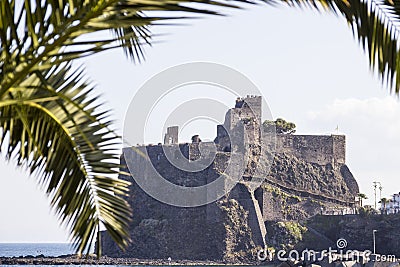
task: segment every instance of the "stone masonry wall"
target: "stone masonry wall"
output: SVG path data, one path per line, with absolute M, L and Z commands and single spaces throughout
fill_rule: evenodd
M 198 207 L 189 208 L 177 207 L 162 203 L 148 195 L 130 176 L 120 176 L 133 182 L 127 199 L 132 208 L 133 216 L 130 228 L 132 243 L 125 252 L 121 252 L 106 234 L 102 240 L 105 255 L 119 257 L 188 259 L 197 260 L 219 260 L 227 262 L 248 262 L 255 259 L 254 251 L 264 245 L 263 222 L 271 220 L 303 220 L 320 212 L 322 208 L 346 208 L 353 205 L 355 196 L 358 192 L 357 182 L 345 164 L 345 136 L 335 135 L 326 136 L 308 135 L 276 135 L 276 143 L 268 141 L 269 136 L 261 136 L 261 97 L 250 97 L 243 99 L 237 99 L 235 107 L 227 111 L 224 125 L 218 125 L 216 142 L 176 144 L 178 128 L 169 131 L 167 145 L 153 145 L 130 148 L 134 152 L 121 157 L 121 164 L 125 166 L 125 161 L 130 162 L 131 169 L 122 169 L 128 173 L 132 173 L 137 178 L 146 180 L 154 174 L 153 168 L 165 179 L 174 184 L 186 187 L 194 187 L 206 185 L 218 178 L 223 173 L 230 179 L 225 170 L 229 164 L 231 173 L 241 172 L 243 179 L 227 195 L 209 204 Z M 198 164 L 205 167 L 197 172 L 186 171 L 171 163 L 171 158 Z M 249 189 L 252 182 L 266 179 L 258 188 Z M 276 147 L 275 156 L 270 153 L 272 147 Z M 235 142 L 231 142 L 230 137 L 234 137 Z M 254 191 L 255 198 L 250 194 Z
M 256 249 L 257 244 L 260 245 L 260 237 L 256 235 L 257 229 L 251 228 L 254 223 L 254 211 L 247 201 L 248 193 L 240 186 L 231 191 L 237 198 L 224 197 L 212 203 L 203 206 L 190 208 L 176 207 L 157 201 L 142 190 L 134 181 L 130 188 L 130 194 L 127 199 L 132 208 L 133 217 L 130 226 L 130 234 L 133 241 L 126 251 L 121 251 L 111 240 L 107 234 L 103 233 L 103 250 L 105 255 L 115 257 L 126 257 L 164 259 L 170 258 L 175 259 L 182 259 L 205 260 L 210 259 L 228 262 L 243 261 L 249 258 Z M 151 158 L 165 177 L 172 182 L 184 186 L 200 186 L 219 175 L 216 169 L 223 168 L 229 158 L 225 153 L 217 154 L 217 165 L 213 164 L 201 172 L 193 173 L 185 173 L 174 168 L 162 154 L 162 149 L 156 146 L 147 148 Z M 141 168 L 141 161 L 145 159 L 137 153 L 133 153 L 134 158 L 127 159 L 135 162 L 138 169 L 134 170 L 138 175 L 146 177 L 146 169 Z M 132 176 L 121 176 L 122 178 L 133 182 Z M 121 156 L 121 163 L 124 164 L 125 158 Z M 128 168 L 123 170 L 129 172 Z
M 276 153 L 285 153 L 289 155 L 293 155 L 306 161 L 312 163 L 316 163 L 322 165 L 339 163 L 340 164 L 345 164 L 345 135 L 299 135 L 277 134 L 276 139 Z

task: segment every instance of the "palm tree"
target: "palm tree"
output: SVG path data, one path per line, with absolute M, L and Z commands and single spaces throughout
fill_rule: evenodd
M 142 44 L 151 42 L 148 26 L 157 21 L 173 17 L 173 13 L 168 13 L 163 17 L 150 15 L 152 11 L 181 11 L 199 13 L 217 14 L 215 12 L 182 5 L 184 1 L 72 0 L 29 0 L 23 1 L 1 0 L 0 8 L 0 148 L 7 160 L 13 160 L 17 166 L 25 166 L 31 174 L 36 175 L 39 183 L 43 185 L 61 222 L 70 228 L 72 240 L 79 254 L 89 249 L 90 245 L 98 237 L 101 224 L 122 249 L 129 243 L 128 225 L 130 216 L 130 207 L 122 197 L 127 193 L 129 182 L 116 178 L 120 170 L 118 148 L 121 140 L 114 132 L 111 126 L 110 113 L 102 110 L 102 104 L 93 92 L 93 87 L 85 76 L 83 68 L 73 68 L 71 62 L 76 59 L 114 48 L 123 48 L 127 56 L 135 60 L 141 60 Z M 98 39 L 92 34 L 108 30 L 112 34 L 107 38 Z M 235 7 L 219 1 L 198 1 L 213 5 Z M 150 12 L 147 16 L 143 15 L 144 10 Z M 101 255 L 100 245 L 96 254 Z
M 83 68 L 72 68 L 71 61 L 113 48 L 123 48 L 128 58 L 141 61 L 143 44 L 151 44 L 151 34 L 149 26 L 160 23 L 166 19 L 181 18 L 181 12 L 212 14 L 217 14 L 210 6 L 215 5 L 233 8 L 237 6 L 221 0 L 195 0 L 191 1 L 167 0 L 29 0 L 23 1 L 1 0 L 0 8 L 0 149 L 8 160 L 12 160 L 19 166 L 26 166 L 29 172 L 38 177 L 38 182 L 45 186 L 47 194 L 61 221 L 69 226 L 77 251 L 82 253 L 96 237 L 102 224 L 121 248 L 125 247 L 129 241 L 128 226 L 130 214 L 128 205 L 122 196 L 127 192 L 128 182 L 115 178 L 119 171 L 118 151 L 114 148 L 120 144 L 120 139 L 112 130 L 109 112 L 102 111 L 103 106 L 93 91 L 93 87 L 85 76 Z M 328 10 L 341 15 L 348 21 L 362 46 L 368 53 L 371 66 L 377 68 L 383 82 L 398 93 L 400 81 L 400 59 L 397 41 L 400 10 L 396 1 L 384 0 L 289 0 L 285 1 L 265 0 L 269 4 L 285 3 L 292 6 L 305 6 L 321 10 Z M 100 38 L 94 33 L 108 31 L 112 33 L 109 38 Z M 191 2 L 206 4 L 210 9 L 205 9 L 203 5 L 187 5 Z M 152 11 L 167 11 L 164 16 Z
M 371 69 L 376 70 L 383 84 L 388 87 L 390 91 L 399 94 L 400 90 L 400 48 L 398 39 L 400 31 L 400 4 L 398 0 L 303 0 L 272 0 L 273 4 L 283 2 L 290 6 L 297 7 L 305 7 L 315 9 L 319 11 L 328 11 L 342 16 L 346 19 L 352 30 L 355 37 L 366 52 L 370 63 Z
M 393 205 L 394 209 L 394 213 L 397 214 L 399 209 L 398 203 L 396 198 L 397 194 L 394 194 L 393 197 L 392 202 L 394 203 Z
M 382 198 L 379 202 L 380 203 L 383 205 L 382 209 L 382 213 L 387 214 L 387 204 L 390 203 L 391 200 L 390 200 L 386 198 Z
M 363 207 L 363 199 L 367 199 L 369 198 L 365 195 L 367 194 L 362 193 L 358 193 L 358 196 L 357 194 L 359 201 L 360 208 L 361 207 Z

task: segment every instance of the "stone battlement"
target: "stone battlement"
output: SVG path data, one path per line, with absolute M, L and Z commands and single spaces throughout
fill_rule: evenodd
M 284 153 L 292 155 L 302 159 L 307 162 L 312 163 L 316 163 L 321 165 L 341 163 L 341 164 L 345 164 L 345 146 L 346 144 L 344 135 L 299 135 L 277 134 L 276 139 L 276 153 Z
M 279 154 L 284 154 L 293 155 L 310 163 L 316 163 L 322 165 L 339 163 L 341 164 L 345 164 L 346 139 L 344 135 L 303 135 L 281 134 L 276 134 L 276 148 L 275 152 Z M 151 158 L 156 158 L 163 155 L 162 146 L 178 146 L 183 156 L 190 160 L 195 160 L 201 157 L 201 151 L 211 150 L 216 145 L 215 142 L 187 143 L 172 143 L 153 145 L 137 146 L 140 147 L 146 147 Z M 230 152 L 230 149 L 222 146 L 217 146 L 217 152 Z M 218 125 L 218 127 L 223 127 L 222 125 Z
M 232 141 L 229 135 L 244 134 L 245 143 L 251 147 L 264 146 L 264 149 L 271 150 L 271 147 L 266 147 L 266 143 L 272 144 L 263 140 L 268 137 L 269 133 L 264 131 L 261 121 L 262 101 L 261 96 L 246 96 L 248 97 L 236 99 L 235 107 L 228 110 L 226 114 L 224 124 L 217 126 L 217 136 L 213 142 L 201 143 L 203 147 L 211 147 L 215 144 L 218 152 L 231 152 Z M 289 155 L 293 155 L 310 163 L 315 163 L 323 165 L 330 164 L 345 164 L 345 146 L 346 144 L 344 135 L 307 135 L 275 134 L 273 143 L 276 153 L 284 153 Z M 200 157 L 199 144 L 193 143 L 181 143 L 179 145 L 186 158 L 193 160 Z M 165 134 L 164 143 L 166 145 L 178 144 L 178 136 L 179 130 L 178 126 L 172 126 L 167 128 L 167 133 Z M 243 129 L 239 126 L 243 126 Z
M 132 181 L 132 177 L 123 175 L 131 173 L 135 181 L 146 181 L 158 174 L 171 183 L 184 187 L 200 187 L 208 185 L 223 176 L 222 188 L 232 182 L 232 178 L 237 174 L 242 177 L 227 194 L 217 200 L 204 205 L 188 208 L 172 206 L 155 199 L 144 191 L 137 182 L 133 182 L 127 200 L 131 205 L 133 215 L 130 232 L 133 242 L 124 253 L 118 249 L 107 235 L 103 238 L 104 252 L 107 256 L 120 257 L 191 259 L 203 260 L 236 261 L 243 258 L 252 259 L 253 252 L 258 248 L 266 246 L 268 240 L 274 240 L 274 232 L 267 232 L 268 221 L 303 220 L 327 210 L 355 209 L 355 197 L 359 191 L 357 182 L 345 164 L 345 135 L 300 135 L 266 133 L 261 122 L 262 100 L 261 96 L 248 96 L 236 100 L 235 106 L 227 111 L 224 123 L 217 126 L 217 136 L 213 142 L 202 142 L 198 136 L 194 136 L 191 143 L 179 143 L 179 126 L 169 127 L 165 133 L 164 144 L 140 146 L 124 148 L 121 166 L 129 165 L 119 177 Z M 215 190 L 210 190 L 203 197 L 208 198 Z M 175 196 L 166 190 L 164 196 Z

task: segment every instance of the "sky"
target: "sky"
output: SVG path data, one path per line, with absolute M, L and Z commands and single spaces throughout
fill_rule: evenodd
M 169 67 L 188 62 L 200 61 L 213 62 L 226 65 L 244 74 L 257 85 L 275 118 L 282 117 L 297 124 L 297 134 L 334 134 L 338 132 L 346 135 L 346 162 L 359 184 L 361 192 L 366 193 L 369 199 L 364 203 L 373 204 L 373 181 L 380 181 L 383 186 L 382 196 L 389 196 L 400 191 L 398 183 L 399 169 L 397 161 L 400 157 L 400 104 L 398 98 L 390 94 L 380 83 L 376 75 L 370 70 L 366 56 L 356 41 L 344 20 L 333 15 L 291 8 L 263 6 L 246 6 L 246 10 L 224 10 L 228 17 L 204 17 L 195 20 L 185 21 L 185 25 L 159 26 L 153 30 L 161 34 L 153 46 L 146 49 L 146 60 L 140 64 L 134 64 L 126 58 L 121 50 L 110 51 L 78 61 L 85 66 L 89 77 L 93 80 L 106 103 L 106 108 L 113 110 L 116 128 L 122 133 L 124 123 L 134 123 L 134 118 L 125 118 L 125 114 L 136 91 L 151 77 Z M 37 187 L 34 178 L 0 159 L 0 242 L 68 242 L 68 231 L 60 226 L 41 189 Z M 216 93 L 211 89 L 197 90 L 187 88 L 182 91 L 182 98 L 174 98 L 167 104 L 162 105 L 152 116 L 156 125 L 169 106 L 179 105 L 183 100 L 201 97 L 214 97 L 232 107 L 236 98 Z M 188 142 L 194 131 L 206 139 L 213 139 L 216 125 L 207 121 L 197 121 L 182 130 L 180 139 Z M 157 143 L 162 141 L 161 132 L 149 133 L 148 142 Z

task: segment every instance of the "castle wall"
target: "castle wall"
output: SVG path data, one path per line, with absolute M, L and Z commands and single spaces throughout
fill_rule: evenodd
M 345 136 L 343 135 L 332 135 L 333 143 L 333 153 L 335 161 L 335 162 L 340 163 L 345 163 L 345 159 L 346 143 Z
M 316 163 L 321 165 L 332 164 L 345 164 L 345 135 L 299 135 L 277 134 L 276 137 L 276 152 L 290 154 L 302 159 L 310 163 Z
M 133 218 L 130 228 L 131 237 L 134 242 L 128 247 L 127 251 L 123 252 L 111 242 L 110 238 L 106 234 L 102 242 L 105 255 L 117 257 L 126 256 L 141 258 L 154 258 L 193 259 L 204 260 L 209 259 L 224 260 L 245 249 L 249 249 L 262 244 L 254 219 L 255 211 L 249 200 L 249 194 L 243 186 L 235 187 L 231 192 L 235 195 L 240 196 L 237 201 L 228 201 L 227 197 L 203 206 L 189 208 L 177 207 L 162 203 L 154 199 L 142 190 L 134 181 L 130 187 L 130 194 L 127 199 L 132 208 Z M 198 144 L 185 144 L 163 146 L 159 145 L 152 145 L 133 148 L 134 153 L 126 153 L 121 158 L 121 164 L 125 166 L 125 161 L 129 161 L 131 169 L 123 169 L 123 171 L 135 173 L 139 179 L 148 179 L 151 175 L 150 166 L 144 162 L 151 161 L 153 167 L 166 179 L 175 184 L 190 187 L 202 186 L 211 182 L 219 176 L 219 171 L 225 170 L 230 158 L 230 153 L 217 152 L 213 163 L 203 170 L 198 172 L 187 172 L 175 167 L 168 159 L 164 152 L 168 148 L 178 149 L 179 155 L 194 160 L 202 160 L 198 153 L 200 148 L 202 156 L 213 152 L 214 145 L 210 143 Z M 132 177 L 120 175 L 124 179 L 132 181 Z
M 213 156 L 216 152 L 216 146 L 214 142 L 202 142 L 200 143 L 188 143 L 184 145 L 188 147 L 189 156 L 188 157 L 191 161 L 198 160 L 204 158 L 204 159 L 208 159 Z
M 219 150 L 227 152 L 231 150 L 231 142 L 230 138 L 235 138 L 238 142 L 237 134 L 241 134 L 241 130 L 245 132 L 244 137 L 244 142 L 247 144 L 259 143 L 260 141 L 261 112 L 262 98 L 259 96 L 249 96 L 246 98 L 238 98 L 236 101 L 235 108 L 229 109 L 226 114 L 225 117 L 224 125 L 217 125 L 217 136 L 216 141 L 218 145 Z M 236 138 L 228 135 L 236 135 Z
M 215 142 L 198 142 L 178 144 L 178 127 L 169 127 L 165 136 L 165 145 L 151 145 L 131 148 L 135 153 L 125 153 L 121 163 L 130 162 L 130 172 L 140 179 L 147 180 L 155 173 L 153 168 L 164 178 L 174 184 L 186 187 L 198 187 L 211 183 L 223 173 L 225 189 L 237 172 L 243 175 L 244 181 L 237 184 L 227 195 L 216 201 L 199 207 L 186 208 L 171 206 L 157 201 L 143 191 L 137 183 L 133 182 L 127 199 L 133 210 L 133 219 L 130 232 L 133 242 L 125 253 L 110 245 L 103 250 L 110 256 L 127 256 L 142 258 L 205 259 L 224 260 L 250 254 L 255 247 L 264 245 L 263 237 L 265 233 L 262 221 L 273 220 L 301 220 L 320 212 L 322 206 L 336 205 L 348 207 L 358 190 L 358 185 L 345 163 L 345 136 L 339 135 L 322 136 L 277 134 L 276 141 L 271 139 L 274 135 L 264 135 L 261 141 L 261 97 L 237 98 L 235 107 L 226 112 L 224 125 L 218 125 Z M 197 163 L 205 168 L 197 171 L 193 171 L 173 165 L 176 159 L 185 167 Z M 215 191 L 215 187 L 203 196 L 207 199 Z M 263 152 L 270 151 L 276 147 L 276 154 L 272 155 Z M 257 179 L 265 180 L 260 186 Z M 168 196 L 173 196 L 171 192 L 164 192 Z M 250 192 L 255 192 L 253 199 Z M 123 179 L 132 179 L 127 176 Z M 252 183 L 256 184 L 253 189 Z
M 177 144 L 178 142 L 178 138 L 179 130 L 178 126 L 171 126 L 167 128 L 167 132 L 164 137 L 164 144 Z
M 262 97 L 260 96 L 248 96 L 245 98 L 238 98 L 236 101 L 235 107 L 239 112 L 241 117 L 245 118 L 246 117 L 255 117 L 259 119 L 257 120 L 261 120 L 261 115 L 262 108 L 261 110 L 262 101 Z

